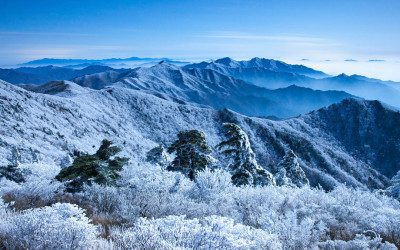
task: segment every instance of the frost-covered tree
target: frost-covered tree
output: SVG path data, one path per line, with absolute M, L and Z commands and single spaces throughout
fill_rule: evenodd
M 11 178 L 0 178 L 0 196 L 7 197 L 7 201 L 14 202 L 13 207 L 17 209 L 25 209 L 42 206 L 51 202 L 55 196 L 55 195 L 63 193 L 64 187 L 63 183 L 54 180 L 55 176 L 60 172 L 60 167 L 53 164 L 31 163 L 24 163 L 15 168 L 17 175 L 13 173 Z
M 94 182 L 98 184 L 113 185 L 119 176 L 118 172 L 122 170 L 123 166 L 128 162 L 128 158 L 115 157 L 115 155 L 121 151 L 120 147 L 112 146 L 112 142 L 104 139 L 99 149 L 94 155 L 84 155 L 76 158 L 71 166 L 62 169 L 56 177 L 57 180 L 62 181 L 70 181 L 68 188 L 68 191 L 73 192 L 80 191 L 84 183 L 90 184 Z
M 147 156 L 146 161 L 150 162 L 150 163 L 159 165 L 160 166 L 164 167 L 168 166 L 171 162 L 171 160 L 165 149 L 163 145 L 158 145 L 160 146 L 155 147 L 148 152 L 146 156 Z
M 231 123 L 224 123 L 223 126 L 227 140 L 220 143 L 217 147 L 221 150 L 223 155 L 230 160 L 229 169 L 232 175 L 232 181 L 236 186 L 245 185 L 268 185 L 274 182 L 272 174 L 258 165 L 255 154 L 251 148 L 251 144 L 247 135 L 238 125 Z
M 11 164 L 11 165 L 16 166 L 20 165 L 22 161 L 22 157 L 17 147 L 13 147 L 11 153 L 11 158 L 10 156 L 9 160 Z
M 203 171 L 206 167 L 212 167 L 216 160 L 210 155 L 212 151 L 210 147 L 206 141 L 206 136 L 203 132 L 196 130 L 189 130 L 185 131 L 178 132 L 178 138 L 168 149 L 169 154 L 175 152 L 176 156 L 172 162 L 167 169 L 173 171 L 179 171 L 183 173 L 187 176 L 192 180 L 194 180 L 196 171 Z
M 388 193 L 395 198 L 400 200 L 400 171 L 398 171 L 396 175 L 391 179 L 391 185 L 388 189 Z
M 281 186 L 285 185 L 290 186 L 302 187 L 306 185 L 309 185 L 309 181 L 306 176 L 303 170 L 299 165 L 297 157 L 292 150 L 288 150 L 284 158 L 279 164 L 276 169 L 276 173 L 275 177 L 277 184 Z

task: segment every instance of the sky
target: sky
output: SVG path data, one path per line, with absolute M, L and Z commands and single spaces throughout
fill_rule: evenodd
M 228 56 L 237 59 L 248 59 L 254 57 L 272 58 L 313 67 L 331 74 L 361 74 L 386 80 L 400 80 L 400 0 L 394 0 L 289 0 L 171 0 L 167 1 L 105 0 L 68 0 L 60 1 L 36 0 L 0 0 L 0 65 L 13 65 L 40 58 L 85 58 L 90 59 L 140 57 L 163 57 L 194 61 L 212 59 Z

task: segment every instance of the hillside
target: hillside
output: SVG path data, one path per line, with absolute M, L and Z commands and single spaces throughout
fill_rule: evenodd
M 351 112 L 350 103 L 370 103 L 363 101 L 350 99 L 322 110 L 297 118 L 281 121 L 275 121 L 259 118 L 250 118 L 228 110 L 218 111 L 193 104 L 180 104 L 176 102 L 159 98 L 136 90 L 116 87 L 93 91 L 65 97 L 32 93 L 1 81 L 1 151 L 2 165 L 6 164 L 15 146 L 27 162 L 39 156 L 43 161 L 60 160 L 69 152 L 78 151 L 92 152 L 103 138 L 109 138 L 124 146 L 124 154 L 139 162 L 143 160 L 145 153 L 152 147 L 160 143 L 169 144 L 175 139 L 178 132 L 187 129 L 197 129 L 206 133 L 208 142 L 214 146 L 222 140 L 221 126 L 223 122 L 234 122 L 241 126 L 248 134 L 260 165 L 269 169 L 281 160 L 286 149 L 291 148 L 299 157 L 299 161 L 313 185 L 320 184 L 328 189 L 337 183 L 346 183 L 350 185 L 362 187 L 382 187 L 388 184 L 389 172 L 379 173 L 380 165 L 368 164 L 379 161 L 375 154 L 368 154 L 363 151 L 361 156 L 346 151 L 346 141 L 340 137 L 335 137 L 334 128 L 325 129 L 317 124 L 332 124 L 331 126 L 351 128 L 347 120 L 337 124 L 331 115 L 322 115 L 327 112 L 333 112 L 338 105 L 343 106 L 343 112 Z M 384 107 L 382 116 L 397 116 L 398 112 Z M 374 137 L 365 135 L 365 143 L 373 144 Z M 399 165 L 392 164 L 393 171 L 399 170 Z M 358 136 L 350 133 L 346 139 L 351 141 L 351 136 Z M 392 163 L 398 162 L 395 157 Z M 394 137 L 394 142 L 399 139 Z
M 352 96 L 344 92 L 336 91 L 316 91 L 311 89 L 293 86 L 276 90 L 272 90 L 255 86 L 246 82 L 210 69 L 188 69 L 179 67 L 163 61 L 156 65 L 149 68 L 140 67 L 132 70 L 117 74 L 109 72 L 80 77 L 72 80 L 82 86 L 98 89 L 103 87 L 112 85 L 144 91 L 164 98 L 196 103 L 210 106 L 216 109 L 228 108 L 240 113 L 250 116 L 273 116 L 285 118 L 302 114 L 342 100 Z

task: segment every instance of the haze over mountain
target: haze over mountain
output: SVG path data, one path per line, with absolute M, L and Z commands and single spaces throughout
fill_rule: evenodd
M 315 70 L 302 65 L 291 65 L 277 60 L 261 58 L 256 57 L 248 61 L 237 61 L 227 57 L 210 62 L 206 62 L 191 64 L 186 65 L 185 68 L 203 68 L 211 69 L 227 74 L 234 76 L 240 76 L 240 70 L 247 69 L 253 70 L 257 69 L 261 69 L 270 72 L 280 72 L 291 73 L 308 76 L 316 78 L 320 78 L 327 77 L 328 75 L 320 71 Z
M 306 86 L 316 84 L 339 88 L 351 86 L 355 89 L 365 87 L 365 83 L 389 88 L 392 83 L 358 76 L 341 76 L 316 79 L 309 75 L 325 76 L 324 73 L 299 65 L 290 65 L 278 61 L 255 58 L 249 61 L 236 61 L 227 57 L 213 62 L 188 65 L 182 68 L 164 61 L 153 66 L 118 70 L 105 66 L 95 65 L 79 70 L 51 66 L 31 68 L 25 67 L 14 70 L 22 74 L 62 78 L 79 75 L 69 81 L 51 81 L 43 85 L 21 84 L 30 93 L 2 81 L 2 94 L 7 102 L 3 102 L 3 113 L 16 115 L 15 120 L 45 119 L 46 123 L 33 123 L 32 131 L 36 131 L 38 124 L 45 135 L 41 139 L 57 134 L 53 129 L 72 125 L 73 121 L 91 124 L 82 126 L 81 139 L 94 132 L 87 126 L 94 126 L 99 138 L 107 134 L 117 139 L 125 137 L 127 132 L 122 133 L 120 129 L 127 129 L 134 137 L 130 141 L 144 140 L 140 154 L 144 154 L 149 144 L 159 141 L 165 143 L 172 140 L 174 132 L 192 127 L 204 130 L 215 144 L 220 138 L 220 127 L 223 122 L 231 121 L 240 124 L 250 136 L 260 162 L 268 169 L 275 164 L 287 148 L 294 150 L 313 185 L 320 184 L 329 189 L 339 182 L 362 187 L 382 187 L 388 184 L 388 179 L 399 170 L 397 155 L 400 150 L 397 145 L 400 135 L 397 128 L 399 112 L 376 101 L 364 101 L 360 99 L 347 99 L 353 95 L 338 91 L 324 91 L 291 85 L 275 89 L 263 88 L 245 78 L 251 77 L 259 80 L 264 79 L 264 85 L 297 83 Z M 19 141 L 25 139 L 12 140 L 22 136 L 19 132 L 27 129 L 17 126 L 16 131 L 5 144 L 4 154 Z M 268 119 L 246 117 L 237 113 L 249 116 L 276 116 L 282 118 L 301 116 L 282 121 L 272 121 Z M 136 123 L 130 130 L 121 124 L 124 119 L 133 119 Z M 40 142 L 30 142 L 29 152 L 44 152 L 36 146 Z M 103 127 L 108 127 L 114 132 L 98 131 L 97 122 Z M 9 130 L 10 120 L 3 120 L 2 126 Z M 39 113 L 53 114 L 50 119 L 35 114 Z M 170 131 L 150 132 L 170 126 Z M 171 125 L 173 119 L 185 125 Z M 160 116 L 166 106 L 171 110 Z M 196 120 L 205 118 L 200 125 Z M 148 129 L 138 128 L 139 123 Z M 66 126 L 64 119 L 72 123 Z M 305 115 L 301 115 L 313 110 L 318 110 Z M 34 110 L 24 111 L 31 106 Z M 22 98 L 27 106 L 22 106 Z M 155 117 L 149 118 L 151 111 Z M 100 117 L 106 120 L 100 122 Z
M 295 85 L 320 90 L 338 90 L 345 91 L 353 95 L 373 100 L 377 99 L 394 106 L 400 107 L 400 84 L 395 82 L 378 80 L 356 75 L 348 76 L 344 74 L 336 76 L 330 77 L 324 73 L 301 65 L 291 65 L 278 61 L 266 59 L 254 58 L 248 61 L 236 61 L 230 58 L 223 58 L 212 62 L 205 62 L 186 65 L 185 68 L 209 68 L 262 87 L 274 89 L 287 87 L 291 85 Z
M 211 69 L 193 69 L 181 68 L 163 61 L 157 65 L 147 68 L 142 67 L 124 72 L 118 75 L 112 72 L 101 73 L 88 76 L 79 77 L 72 80 L 82 86 L 98 89 L 112 85 L 135 89 L 145 91 L 164 98 L 197 103 L 210 106 L 217 109 L 229 108 L 243 114 L 251 116 L 276 116 L 282 118 L 299 115 L 313 110 L 342 100 L 352 96 L 344 92 L 336 91 L 316 91 L 311 89 L 294 86 L 273 90 L 262 88 L 256 86 L 226 75 Z
M 50 81 L 59 80 L 68 80 L 79 76 L 92 74 L 109 71 L 122 72 L 126 69 L 115 69 L 107 66 L 97 65 L 93 65 L 80 69 L 75 69 L 60 67 L 53 66 L 49 66 L 33 67 L 23 67 L 12 69 L 0 69 L 0 79 L 15 84 L 42 84 Z
M 318 0 L 272 1 L 249 0 L 243 1 L 222 0 L 116 1 L 36 1 L 1 1 L 0 17 L 0 250 L 29 249 L 114 249 L 228 249 L 309 250 L 358 249 L 391 250 L 400 249 L 400 73 L 400 27 L 400 0 L 324 1 Z
M 153 65 L 162 60 L 167 61 L 174 64 L 180 65 L 184 65 L 189 62 L 184 62 L 167 58 L 147 58 L 131 57 L 129 58 L 119 58 L 97 59 L 64 59 L 46 58 L 35 60 L 20 64 L 20 65 L 32 67 L 33 66 L 46 66 L 50 65 L 64 67 L 73 68 L 88 67 L 86 66 L 99 65 L 110 66 L 118 68 L 128 66 Z
M 219 111 L 189 103 L 184 104 L 147 94 L 142 91 L 114 86 L 100 90 L 77 91 L 72 95 L 58 91 L 52 92 L 58 96 L 32 93 L 1 81 L 1 105 L 2 115 L 1 126 L 6 133 L 2 134 L 1 153 L 3 161 L 7 159 L 12 148 L 16 146 L 28 160 L 34 155 L 40 155 L 44 160 L 51 158 L 61 159 L 66 153 L 77 149 L 92 152 L 92 144 L 98 144 L 102 138 L 106 137 L 125 144 L 127 151 L 135 151 L 140 158 L 148 149 L 157 143 L 170 143 L 179 131 L 186 129 L 198 129 L 207 133 L 209 142 L 214 146 L 221 138 L 221 126 L 223 122 L 234 122 L 240 125 L 249 135 L 260 163 L 267 169 L 281 159 L 286 149 L 291 148 L 299 156 L 301 165 L 314 186 L 320 184 L 329 189 L 339 182 L 362 187 L 382 187 L 388 183 L 388 178 L 399 169 L 399 149 L 396 143 L 399 139 L 397 122 L 400 118 L 400 113 L 377 102 L 350 99 L 307 115 L 283 121 L 273 121 L 266 119 L 246 117 L 228 110 Z M 384 162 L 378 153 L 371 152 L 385 152 L 389 151 L 393 157 L 388 157 Z M 369 120 L 366 128 L 358 119 Z M 390 134 L 393 140 L 381 143 Z M 52 86 L 60 84 L 56 81 Z
M 162 76 L 155 76 L 164 70 L 160 69 L 148 70 L 144 67 L 133 69 L 118 69 L 102 65 L 93 65 L 80 69 L 75 69 L 51 66 L 35 67 L 20 67 L 12 70 L 8 69 L 0 71 L 0 79 L 19 84 L 41 84 L 56 80 L 71 80 L 82 86 L 99 89 L 112 84 L 122 85 L 148 91 L 159 92 L 158 95 L 165 95 L 164 91 L 168 91 L 167 96 L 186 101 L 191 101 L 211 106 L 218 109 L 227 107 L 247 115 L 256 116 L 276 116 L 282 118 L 299 115 L 341 100 L 351 96 L 338 92 L 325 92 L 306 90 L 298 87 L 310 88 L 314 90 L 330 91 L 335 90 L 344 91 L 352 95 L 368 99 L 377 99 L 396 107 L 400 107 L 400 83 L 379 80 L 357 75 L 348 76 L 343 74 L 329 78 L 325 73 L 300 65 L 293 65 L 272 59 L 254 58 L 248 61 L 237 61 L 227 57 L 213 61 L 189 64 L 178 70 L 179 66 L 172 67 L 171 63 L 163 62 L 171 65 L 170 70 L 176 71 L 176 75 L 170 72 Z M 214 78 L 220 81 L 233 81 L 228 78 L 233 76 L 235 84 L 231 85 L 229 90 L 217 86 L 213 83 Z M 179 74 L 185 74 L 184 81 L 191 81 L 190 86 L 184 86 L 185 89 L 179 89 Z M 265 91 L 247 85 L 255 85 L 277 91 Z M 244 87 L 236 85 L 239 79 L 245 81 L 240 83 Z M 105 59 L 105 62 L 114 61 L 120 59 Z M 288 99 L 285 103 L 281 101 L 283 96 Z M 197 88 L 208 84 L 209 88 Z M 153 68 L 154 61 L 148 65 Z M 138 59 L 133 57 L 125 60 Z M 147 78 L 142 81 L 138 78 Z M 149 84 L 140 84 L 144 81 Z M 47 63 L 47 59 L 41 61 Z M 60 63 L 65 59 L 59 59 Z M 71 62 L 68 58 L 65 62 Z M 145 60 L 153 58 L 142 58 Z M 193 81 L 198 82 L 192 85 Z M 217 72 L 221 75 L 216 76 Z M 240 99 L 241 103 L 236 102 Z

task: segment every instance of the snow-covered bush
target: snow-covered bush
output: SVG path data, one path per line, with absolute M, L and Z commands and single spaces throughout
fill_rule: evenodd
M 23 176 L 24 182 L 17 183 L 3 178 L 0 179 L 0 196 L 9 201 L 15 201 L 15 206 L 19 209 L 23 209 L 43 206 L 51 202 L 55 195 L 62 193 L 64 189 L 64 185 L 56 180 L 54 178 L 60 170 L 60 167 L 53 164 L 32 163 L 30 164 L 21 164 L 17 167 Z
M 374 238 L 368 237 L 364 235 L 357 235 L 354 239 L 349 241 L 337 240 L 330 240 L 318 244 L 319 249 L 324 249 L 329 250 L 333 249 L 348 250 L 360 250 L 369 249 L 378 250 L 376 249 L 385 250 L 397 250 L 396 246 L 392 244 L 387 242 L 383 243 L 381 238 L 379 237 Z
M 0 222 L 0 232 L 2 243 L 7 249 L 71 249 L 84 248 L 89 246 L 96 241 L 97 231 L 95 226 L 89 223 L 90 221 L 85 215 L 83 210 L 74 205 L 66 203 L 57 203 L 49 207 L 50 206 L 34 209 L 30 209 L 20 212 L 9 212 L 6 216 L 2 215 Z
M 196 184 L 194 190 L 193 190 L 195 197 L 205 200 L 209 200 L 213 198 L 217 195 L 224 195 L 224 193 L 229 193 L 233 188 L 231 181 L 231 175 L 227 172 L 223 170 L 219 169 L 213 170 L 206 168 L 205 170 L 196 174 L 196 178 L 195 182 Z
M 111 241 L 101 240 L 94 244 L 104 247 L 142 247 L 172 249 L 188 247 L 209 248 L 216 247 L 220 244 L 226 248 L 256 248 L 272 246 L 288 249 L 351 247 L 358 245 L 374 247 L 373 242 L 378 242 L 380 248 L 392 246 L 375 239 L 359 238 L 366 232 L 373 232 L 384 242 L 390 242 L 400 247 L 400 202 L 386 195 L 369 191 L 350 188 L 341 185 L 329 192 L 306 185 L 301 188 L 286 186 L 236 186 L 231 183 L 230 173 L 220 169 L 207 169 L 196 173 L 196 179 L 192 181 L 182 173 L 168 171 L 157 165 L 144 164 L 130 164 L 124 167 L 115 186 L 105 186 L 96 184 L 84 187 L 82 192 L 63 196 L 63 199 L 87 209 L 87 214 L 98 227 L 97 234 L 111 237 Z M 55 208 L 47 207 L 19 212 L 13 212 L 3 202 L 0 206 L 0 222 L 5 221 L 0 228 L 7 229 L 12 223 L 11 218 L 24 218 L 28 226 L 31 220 L 36 223 L 35 217 L 22 216 L 26 214 L 41 213 Z M 51 165 L 45 166 L 37 163 L 35 171 L 26 171 L 32 167 L 27 166 L 24 171 L 27 180 L 41 175 L 47 182 L 48 187 L 43 189 L 53 191 L 41 193 L 40 197 L 54 196 L 53 186 L 58 186 L 52 180 L 57 172 Z M 20 198 L 29 191 L 20 187 L 25 184 L 2 179 L 0 189 L 1 193 L 14 193 Z M 63 229 L 55 225 L 56 219 L 45 222 L 56 231 Z M 52 204 L 55 199 L 50 199 L 47 203 Z M 200 244 L 201 235 L 205 237 Z M 235 228 L 234 233 L 228 228 Z
M 147 219 L 141 219 L 134 227 L 124 230 L 116 230 L 112 232 L 111 237 L 114 243 L 118 248 L 125 249 L 174 249 L 178 248 L 201 249 L 283 249 L 276 235 L 271 234 L 264 231 L 239 224 L 235 224 L 232 219 L 215 216 L 207 217 L 201 220 L 195 219 L 189 220 L 182 216 L 169 216 L 165 218 L 149 220 Z

